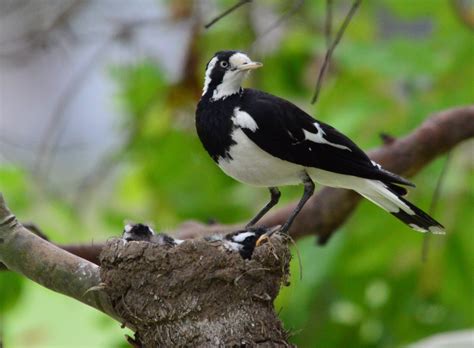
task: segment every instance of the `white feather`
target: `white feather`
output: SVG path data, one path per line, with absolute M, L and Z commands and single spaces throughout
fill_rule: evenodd
M 237 234 L 237 235 L 232 237 L 233 241 L 235 242 L 239 242 L 239 243 L 244 241 L 247 237 L 253 236 L 256 234 L 253 232 L 245 232 L 243 233 Z
M 234 113 L 232 118 L 233 124 L 242 128 L 246 128 L 254 132 L 258 129 L 258 126 L 254 119 L 247 112 L 243 111 L 241 111 L 239 107 L 234 108 Z
M 207 69 L 205 73 L 205 78 L 203 91 L 203 95 L 206 94 L 208 87 L 211 81 L 211 76 L 212 70 L 213 70 L 218 59 L 217 57 L 213 57 L 209 63 Z
M 302 183 L 302 176 L 304 172 L 304 167 L 300 165 L 285 161 L 271 155 L 260 148 L 246 136 L 242 129 L 238 128 L 232 133 L 232 137 L 236 144 L 231 146 L 229 150 L 230 159 L 219 158 L 218 163 L 219 167 L 228 175 L 239 181 L 252 185 L 265 187 L 287 185 L 296 185 Z
M 392 192 L 380 181 L 367 179 L 349 175 L 345 175 L 314 168 L 307 168 L 307 172 L 314 181 L 323 185 L 338 188 L 352 189 L 382 208 L 386 211 L 396 213 L 401 209 L 411 215 L 415 214 L 411 209 Z
M 338 144 L 331 142 L 324 138 L 325 133 L 320 125 L 316 122 L 315 121 L 314 125 L 317 129 L 317 133 L 313 133 L 306 130 L 303 130 L 305 137 L 305 139 L 316 143 L 324 144 L 328 145 L 345 150 L 351 151 L 351 149 L 346 146 Z

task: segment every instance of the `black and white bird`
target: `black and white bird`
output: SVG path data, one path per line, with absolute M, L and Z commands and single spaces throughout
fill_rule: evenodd
M 153 229 L 149 226 L 145 224 L 139 223 L 127 223 L 124 227 L 122 238 L 123 239 L 128 242 L 133 241 L 143 241 L 165 246 L 175 246 L 181 244 L 184 240 L 175 239 L 168 235 L 163 233 L 155 233 Z
M 207 241 L 214 242 L 220 242 L 224 247 L 226 249 L 230 251 L 235 251 L 239 253 L 243 259 L 251 259 L 258 240 L 265 234 L 273 231 L 263 227 L 251 227 L 248 228 L 223 235 L 216 234 L 205 238 Z
M 241 83 L 250 70 L 260 68 L 262 64 L 251 60 L 246 54 L 238 51 L 220 51 L 209 61 L 206 67 L 203 92 L 196 111 L 196 126 L 198 135 L 204 147 L 212 158 L 226 174 L 241 182 L 256 186 L 268 187 L 272 198 L 261 211 L 248 223 L 247 227 L 255 225 L 278 201 L 281 194 L 277 186 L 304 184 L 304 193 L 296 208 L 279 231 L 287 232 L 298 213 L 314 192 L 315 182 L 328 186 L 354 190 L 383 209 L 389 212 L 413 229 L 421 232 L 444 233 L 443 226 L 421 210 L 403 198 L 407 191 L 403 186 L 414 186 L 411 182 L 382 168 L 379 164 L 374 162 L 355 144 L 347 137 L 332 127 L 315 119 L 293 104 L 283 99 L 258 90 L 242 88 Z

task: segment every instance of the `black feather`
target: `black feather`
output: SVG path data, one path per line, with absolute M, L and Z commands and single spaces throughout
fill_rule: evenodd
M 401 197 L 398 198 L 409 207 L 415 214 L 410 214 L 400 209 L 400 211 L 396 213 L 390 213 L 400 220 L 411 227 L 416 229 L 414 226 L 424 230 L 426 232 L 430 231 L 434 233 L 440 234 L 444 233 L 444 226 L 439 223 L 426 213 L 408 201 Z

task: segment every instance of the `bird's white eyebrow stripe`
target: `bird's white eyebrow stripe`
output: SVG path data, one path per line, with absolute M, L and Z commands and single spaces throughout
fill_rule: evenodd
M 218 60 L 218 57 L 213 57 L 209 63 L 208 64 L 205 74 L 205 79 L 204 83 L 203 94 L 202 95 L 206 94 L 208 88 L 211 81 L 211 77 L 210 76 L 213 69 Z
M 338 148 L 345 150 L 352 151 L 351 149 L 344 145 L 333 143 L 324 138 L 325 133 L 320 125 L 316 122 L 314 124 L 317 130 L 317 133 L 313 133 L 303 129 L 303 132 L 305 136 L 305 139 L 316 143 L 325 144 Z
M 248 237 L 253 236 L 256 234 L 253 232 L 244 232 L 232 237 L 232 240 L 235 242 L 242 242 Z
M 233 124 L 242 128 L 246 128 L 254 132 L 258 129 L 258 126 L 256 122 L 251 116 L 251 115 L 244 111 L 240 110 L 241 109 L 237 106 L 234 110 L 232 118 L 231 117 Z

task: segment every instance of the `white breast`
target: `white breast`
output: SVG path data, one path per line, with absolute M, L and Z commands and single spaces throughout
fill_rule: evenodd
M 290 162 L 284 161 L 267 153 L 250 140 L 240 128 L 238 128 L 232 132 L 232 137 L 236 144 L 231 146 L 229 153 L 232 159 L 226 159 L 220 158 L 218 162 L 219 167 L 228 175 L 239 181 L 256 186 L 265 186 L 296 185 L 302 182 L 302 174 L 304 167 Z

